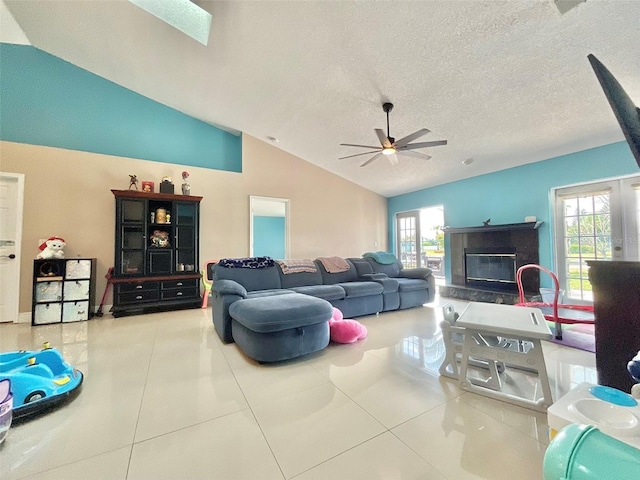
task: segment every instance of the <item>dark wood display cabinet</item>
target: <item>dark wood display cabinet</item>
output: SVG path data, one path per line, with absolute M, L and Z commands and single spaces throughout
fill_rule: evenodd
M 114 285 L 113 316 L 118 316 L 188 308 L 197 308 L 201 306 L 199 260 L 199 205 L 202 197 L 159 193 L 150 193 L 127 190 L 112 190 L 116 203 L 114 275 L 112 281 Z

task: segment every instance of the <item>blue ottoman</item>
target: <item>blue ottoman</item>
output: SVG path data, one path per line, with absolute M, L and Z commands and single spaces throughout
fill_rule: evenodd
M 283 295 L 242 299 L 233 303 L 229 308 L 232 336 L 236 344 L 250 357 L 262 363 L 280 361 L 294 358 L 323 349 L 328 345 L 330 339 L 328 322 L 333 313 L 333 307 L 328 301 L 302 294 L 292 293 Z

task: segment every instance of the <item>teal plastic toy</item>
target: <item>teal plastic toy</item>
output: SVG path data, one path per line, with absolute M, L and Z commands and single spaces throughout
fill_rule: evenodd
M 604 479 L 627 480 L 638 480 L 640 472 L 640 450 L 630 445 L 617 440 L 601 432 L 596 427 L 576 424 L 570 424 L 561 430 L 553 439 L 546 451 L 543 463 L 543 480 L 599 480 Z

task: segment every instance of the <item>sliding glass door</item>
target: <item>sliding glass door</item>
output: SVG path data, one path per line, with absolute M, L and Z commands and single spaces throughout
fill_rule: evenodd
M 586 262 L 590 260 L 640 260 L 640 248 L 638 240 L 640 236 L 640 176 L 625 178 L 571 187 L 555 189 L 555 229 L 557 272 L 562 288 L 568 298 L 589 301 L 593 300 L 591 285 L 588 278 L 588 266 Z

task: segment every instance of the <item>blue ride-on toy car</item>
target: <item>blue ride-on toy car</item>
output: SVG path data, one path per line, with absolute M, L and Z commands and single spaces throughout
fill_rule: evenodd
M 83 379 L 83 373 L 66 363 L 58 350 L 50 348 L 47 341 L 41 351 L 20 351 L 0 353 L 0 381 L 9 378 L 13 397 L 13 420 L 43 411 L 58 404 L 66 399 L 81 386 Z

